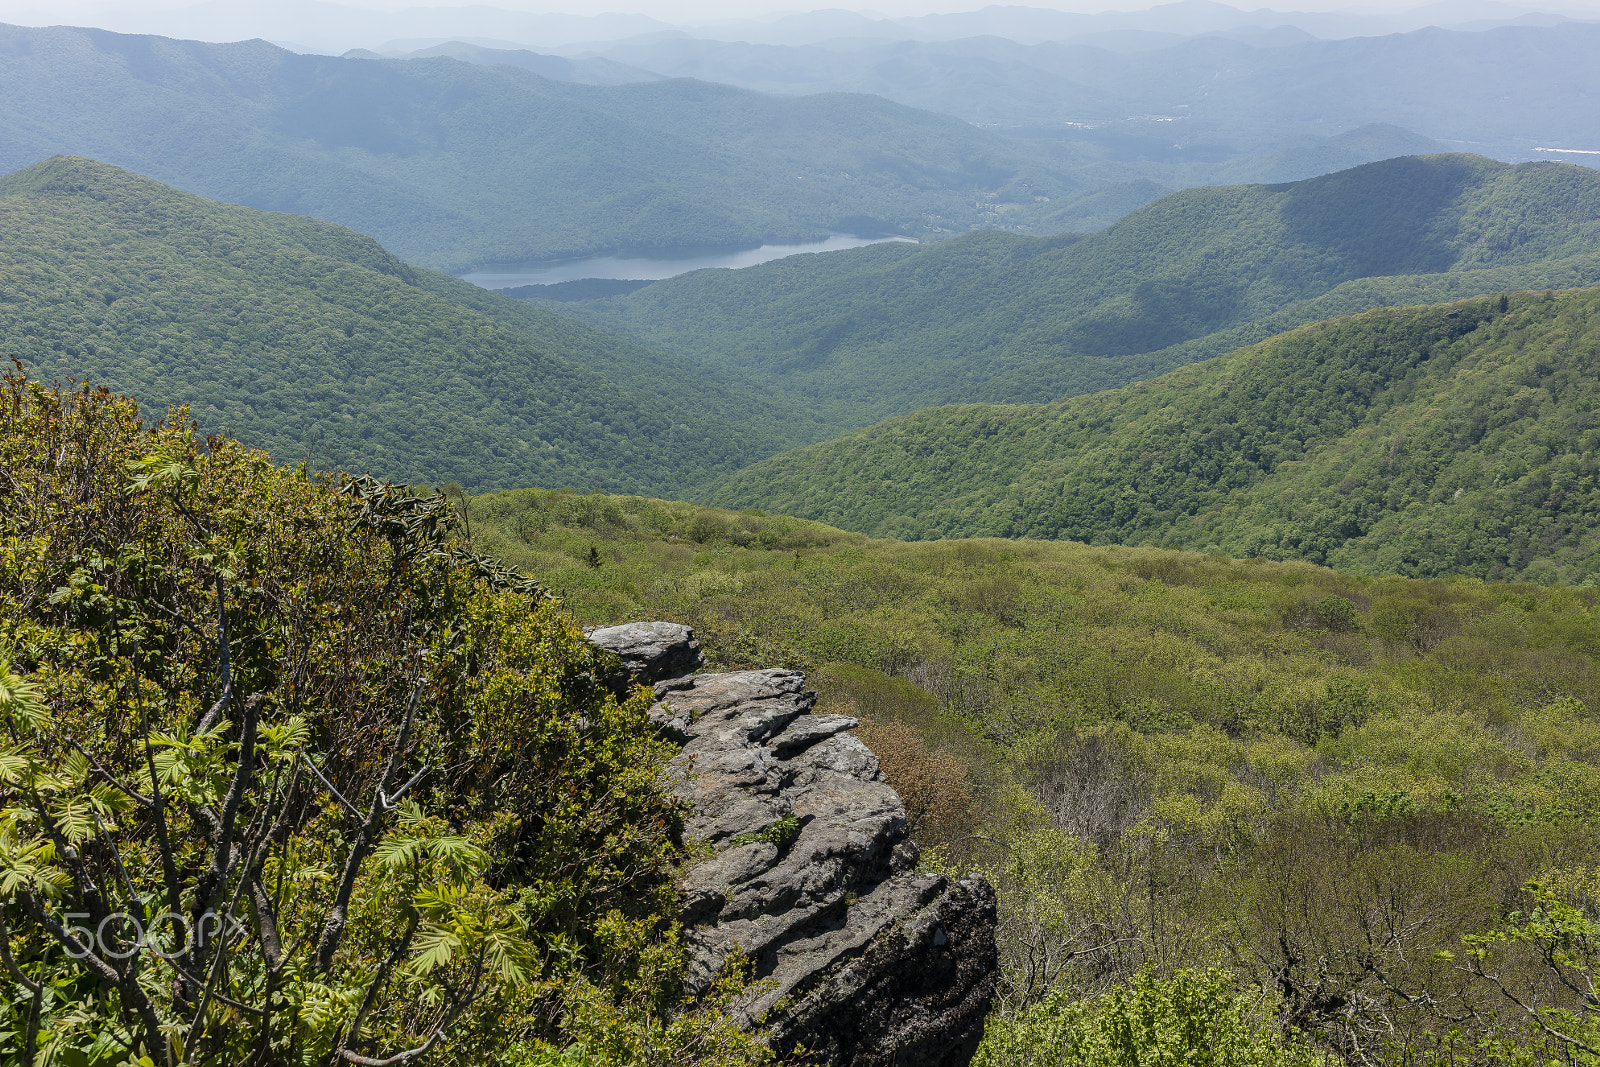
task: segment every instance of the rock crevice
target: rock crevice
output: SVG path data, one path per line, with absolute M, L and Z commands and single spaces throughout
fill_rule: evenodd
M 982 1034 L 997 979 L 995 894 L 979 875 L 957 881 L 917 870 L 918 849 L 910 839 L 903 803 L 884 778 L 874 754 L 851 732 L 857 719 L 812 714 L 816 698 L 800 672 L 776 669 L 692 675 L 702 660 L 690 628 L 668 623 L 642 623 L 590 631 L 595 645 L 617 652 L 629 677 L 652 685 L 658 699 L 651 720 L 684 746 L 669 766 L 675 794 L 692 807 L 686 833 L 710 845 L 715 855 L 689 869 L 682 884 L 691 993 L 707 990 L 731 952 L 741 951 L 754 963 L 756 982 L 736 1007 L 744 1025 L 760 1028 L 771 1046 L 786 1057 L 802 1046 L 809 1061 L 852 1067 L 961 1067 L 969 1061 Z

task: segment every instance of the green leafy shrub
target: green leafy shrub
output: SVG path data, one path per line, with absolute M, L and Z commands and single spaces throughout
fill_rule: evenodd
M 682 958 L 671 921 L 682 812 L 657 784 L 669 750 L 647 725 L 648 691 L 619 700 L 604 686 L 606 660 L 539 586 L 466 548 L 453 506 L 365 478 L 342 483 L 283 468 L 229 439 L 196 440 L 181 412 L 146 428 L 132 402 L 99 389 L 51 390 L 11 373 L 0 391 L 0 943 L 13 995 L 0 1002 L 0 1027 L 17 1056 L 70 1063 L 358 1063 L 389 1058 L 510 1066 L 524 1049 L 647 1039 L 665 1059 L 741 1061 L 765 1055 L 715 1011 L 680 1004 Z
M 978 1067 L 1298 1067 L 1329 1062 L 1307 1044 L 1281 1034 L 1271 1019 L 1260 1016 L 1261 995 L 1239 991 L 1233 976 L 1222 970 L 1198 971 L 1184 969 L 1163 980 L 1144 974 L 1096 999 L 1077 999 L 1065 992 L 1054 994 L 1014 1015 L 993 1018 L 974 1064 Z

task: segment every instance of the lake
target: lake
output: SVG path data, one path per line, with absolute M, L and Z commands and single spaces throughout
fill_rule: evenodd
M 854 248 L 887 241 L 909 241 L 905 238 L 864 238 L 836 235 L 822 241 L 787 245 L 765 245 L 754 249 L 680 256 L 656 257 L 601 256 L 494 270 L 473 271 L 459 276 L 464 280 L 485 288 L 500 289 L 520 286 L 553 284 L 583 279 L 658 280 L 705 268 L 743 268 L 798 254 L 825 252 Z

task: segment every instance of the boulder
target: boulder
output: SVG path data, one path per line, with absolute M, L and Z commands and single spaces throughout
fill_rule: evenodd
M 998 976 L 995 894 L 979 875 L 957 881 L 916 870 L 918 855 L 900 798 L 885 781 L 875 756 L 850 730 L 859 724 L 852 717 L 812 715 L 815 698 L 800 672 L 779 669 L 670 676 L 686 660 L 680 651 L 668 666 L 644 662 L 638 678 L 659 677 L 652 719 L 684 744 L 669 767 L 675 793 L 692 807 L 686 833 L 710 845 L 715 854 L 689 870 L 682 883 L 691 993 L 707 990 L 730 953 L 740 950 L 754 963 L 756 981 L 734 1007 L 742 1025 L 756 1028 L 784 1059 L 803 1047 L 807 1062 L 850 1067 L 965 1067 L 981 1037 Z M 642 628 L 669 624 L 637 624 L 594 632 L 590 638 L 616 651 L 651 648 Z
M 640 622 L 590 630 L 585 633 L 591 643 L 614 653 L 620 658 L 623 672 L 622 681 L 648 685 L 663 680 L 690 674 L 702 666 L 703 658 L 692 629 L 686 625 L 664 622 Z

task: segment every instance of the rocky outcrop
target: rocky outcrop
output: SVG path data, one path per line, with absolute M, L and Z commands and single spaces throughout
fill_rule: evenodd
M 689 627 L 665 622 L 641 622 L 589 630 L 586 635 L 592 643 L 615 653 L 621 659 L 621 671 L 625 681 L 648 685 L 659 680 L 690 674 L 702 665 L 702 656 L 700 647 Z
M 647 623 L 592 631 L 590 640 L 619 654 L 635 677 L 651 680 L 659 702 L 651 717 L 684 747 L 670 765 L 676 793 L 693 807 L 687 831 L 716 852 L 689 871 L 683 884 L 691 992 L 707 990 L 729 954 L 739 949 L 754 962 L 757 981 L 735 1007 L 744 1025 L 759 1027 L 772 1047 L 786 1057 L 802 1045 L 809 1061 L 852 1067 L 963 1067 L 981 1037 L 997 978 L 995 895 L 979 875 L 956 881 L 919 871 L 901 800 L 885 781 L 873 753 L 849 731 L 859 723 L 850 717 L 812 715 L 815 700 L 799 671 L 769 670 L 694 675 L 678 669 L 701 658 L 690 629 L 673 624 Z

